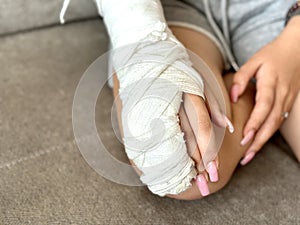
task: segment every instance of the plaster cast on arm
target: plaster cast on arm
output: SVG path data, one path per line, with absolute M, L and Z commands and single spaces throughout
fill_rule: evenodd
M 163 196 L 167 194 L 177 194 L 184 191 L 191 186 L 191 179 L 195 178 L 196 174 L 193 161 L 188 155 L 182 132 L 178 123 L 177 115 L 182 101 L 183 92 L 195 94 L 204 98 L 204 89 L 202 80 L 197 72 L 193 69 L 187 53 L 182 44 L 176 39 L 167 26 L 160 1 L 155 0 L 97 0 L 97 5 L 106 25 L 111 41 L 113 49 L 113 64 L 118 76 L 120 87 L 119 91 L 122 104 L 122 120 L 125 150 L 128 156 L 142 172 L 141 179 L 153 193 Z

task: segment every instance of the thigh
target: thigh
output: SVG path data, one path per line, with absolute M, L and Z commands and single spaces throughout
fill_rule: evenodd
M 221 88 L 225 102 L 226 108 L 226 113 L 229 119 L 231 119 L 231 111 L 229 106 L 230 104 L 230 99 L 223 80 L 222 75 L 225 67 L 224 60 L 220 51 L 217 45 L 206 35 L 191 29 L 182 27 L 174 26 L 170 26 L 173 33 L 180 42 L 188 49 L 194 53 L 198 56 L 208 65 L 215 76 L 219 86 Z
M 201 33 L 210 39 L 217 47 L 219 51 L 222 55 L 222 57 L 226 64 L 226 68 L 230 68 L 230 64 L 227 58 L 221 43 L 215 34 L 214 30 L 208 20 L 205 14 L 204 9 L 203 1 L 195 0 L 161 0 L 164 12 L 165 17 L 169 26 L 173 26 L 192 29 L 193 30 Z M 214 4 L 213 11 L 216 11 L 216 7 L 219 8 L 219 4 Z
M 211 193 L 218 191 L 228 182 L 245 151 L 248 146 L 242 147 L 239 145 L 242 138 L 242 130 L 249 116 L 254 104 L 254 95 L 255 87 L 250 83 L 245 93 L 236 104 L 232 104 L 229 99 L 229 92 L 233 77 L 233 73 L 222 76 L 224 66 L 221 55 L 218 49 L 210 39 L 200 33 L 188 29 L 175 27 L 170 27 L 175 35 L 185 46 L 187 48 L 195 53 L 206 62 L 213 72 L 218 84 L 221 88 L 226 104 L 227 112 L 227 116 L 230 117 L 235 128 L 235 132 L 232 134 L 226 132 L 219 154 L 219 174 L 220 180 L 216 183 L 209 182 L 209 188 Z M 192 187 L 186 191 L 178 195 L 169 195 L 169 197 L 180 199 L 188 200 L 201 198 L 201 195 L 194 182 Z
M 300 91 L 299 91 L 293 106 L 290 112 L 289 116 L 280 128 L 280 131 L 294 152 L 299 162 L 300 162 L 300 142 L 299 138 L 300 128 L 299 123 L 300 125 L 300 116 L 299 112 L 300 106 Z

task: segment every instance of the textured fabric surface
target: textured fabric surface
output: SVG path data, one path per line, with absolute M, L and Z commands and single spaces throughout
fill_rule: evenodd
M 0 35 L 16 32 L 23 30 L 31 29 L 59 23 L 59 15 L 63 2 L 63 0 L 20 0 L 0 0 Z M 65 18 L 67 22 L 74 20 L 82 19 L 86 18 L 95 17 L 99 14 L 97 14 L 96 6 L 92 0 L 72 0 L 68 8 Z
M 94 20 L 15 35 L 0 39 L 0 106 L 0 217 L 0 224 L 136 224 L 273 224 L 300 224 L 300 191 L 299 167 L 294 158 L 278 147 L 277 142 L 268 143 L 249 166 L 238 168 L 231 181 L 222 191 L 199 201 L 181 201 L 154 196 L 144 187 L 129 187 L 110 182 L 97 174 L 85 162 L 74 143 L 71 120 L 71 109 L 74 92 L 78 81 L 89 64 L 107 49 L 107 36 L 104 28 L 100 21 Z M 112 102 L 111 91 L 107 86 L 101 94 L 97 107 L 97 125 L 106 145 L 118 159 L 126 161 L 122 146 L 115 138 L 110 128 L 110 110 Z
M 221 36 L 226 37 L 228 34 L 228 43 L 222 44 L 220 37 L 216 33 L 216 31 L 210 23 L 205 11 L 205 1 L 193 0 L 174 1 L 172 0 L 162 0 L 167 21 L 173 21 L 187 23 L 195 26 L 203 32 L 203 29 L 207 35 L 208 34 L 211 39 L 220 44 L 221 44 L 229 60 L 232 64 L 234 62 L 230 58 L 230 48 L 239 66 L 241 66 L 261 48 L 276 38 L 283 29 L 287 11 L 295 1 L 293 0 L 269 0 L 251 1 L 237 0 L 208 1 L 207 5 L 211 12 L 213 18 L 223 34 Z M 222 4 L 226 1 L 227 6 L 225 11 L 222 11 Z M 227 29 L 224 29 L 224 21 L 228 22 Z M 226 50 L 225 45 L 231 47 Z

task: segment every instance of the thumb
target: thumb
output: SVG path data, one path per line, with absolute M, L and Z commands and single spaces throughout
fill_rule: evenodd
M 260 68 L 261 64 L 256 58 L 252 58 L 254 59 L 251 59 L 247 62 L 235 73 L 233 78 L 233 82 L 230 93 L 231 99 L 232 102 L 236 103 L 238 100 L 239 96 L 241 96 L 244 92 L 248 84 L 250 79 L 254 77 L 259 68 Z

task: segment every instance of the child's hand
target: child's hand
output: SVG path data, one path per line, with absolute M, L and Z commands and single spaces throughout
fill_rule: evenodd
M 272 42 L 259 51 L 247 62 L 240 69 L 234 76 L 233 85 L 231 91 L 231 98 L 233 102 L 237 101 L 239 96 L 242 95 L 246 88 L 248 83 L 251 78 L 256 78 L 256 85 L 257 91 L 255 99 L 255 105 L 250 117 L 243 131 L 244 137 L 240 145 L 245 145 L 253 139 L 253 142 L 245 153 L 245 157 L 240 164 L 247 164 L 253 158 L 255 154 L 275 132 L 280 126 L 284 120 L 283 112 L 289 112 L 294 102 L 300 87 L 300 15 L 292 19 L 282 33 Z

